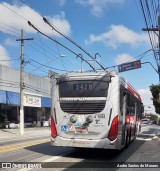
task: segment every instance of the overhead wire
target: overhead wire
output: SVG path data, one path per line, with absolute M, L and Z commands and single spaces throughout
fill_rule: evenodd
M 54 68 L 53 67 L 50 67 L 46 65 L 51 62 L 52 62 L 57 59 L 61 58 L 59 57 L 58 57 L 55 59 L 55 58 L 48 62 L 44 64 L 42 64 L 32 59 L 29 59 L 39 64 L 40 65 L 42 66 L 38 67 L 31 72 L 26 74 L 25 76 L 26 76 L 33 73 L 34 72 L 39 69 L 43 67 L 53 68 L 52 69 Z M 60 70 L 63 71 L 65 71 L 60 69 L 55 68 L 54 69 L 55 70 L 59 70 L 60 72 Z
M 151 49 L 150 49 L 146 51 L 135 57 L 134 57 L 131 59 L 125 62 L 126 63 L 132 62 L 134 59 L 140 60 L 145 57 L 145 55 L 149 52 L 153 50 Z M 114 65 L 112 66 L 106 67 L 106 69 L 118 67 L 120 64 L 116 64 L 118 65 Z
M 71 72 L 72 71 L 64 70 L 60 69 L 48 66 L 45 64 L 40 63 L 32 59 L 29 60 L 32 61 L 40 65 L 48 68 L 51 69 L 59 71 Z M 50 61 L 49 60 L 49 62 L 50 62 Z
M 43 16 L 38 12 L 31 8 L 31 6 L 27 4 L 27 3 L 22 0 L 20 0 L 20 1 L 31 9 L 35 11 L 37 13 L 43 18 Z M 57 43 L 56 42 L 56 46 L 59 56 L 61 55 L 59 47 Z M 60 60 L 64 69 L 66 70 L 66 65 L 65 67 L 64 62 L 61 58 Z M 42 45 L 43 50 L 44 48 L 44 46 Z M 55 35 L 54 38 L 56 41 Z M 41 42 L 42 44 L 42 41 Z M 44 51 L 44 53 L 45 53 L 45 52 Z M 46 55 L 45 54 L 45 56 L 46 56 Z M 46 59 L 47 59 L 47 58 L 46 57 Z
M 157 55 L 155 51 L 155 47 L 158 47 L 154 44 L 156 43 L 155 39 L 155 35 L 153 35 L 154 34 L 149 32 L 151 31 L 148 31 L 149 27 L 149 25 L 146 15 L 146 10 L 149 16 L 151 13 L 149 11 L 149 7 L 147 7 L 148 3 L 148 2 L 149 1 L 145 0 L 145 6 L 142 0 L 138 1 L 140 2 L 140 6 L 142 11 L 142 13 L 145 23 L 149 37 L 150 42 L 152 47 L 154 56 L 157 66 L 159 66 L 159 64 L 157 60 Z M 153 37 L 151 35 L 151 34 L 154 36 L 154 40 Z M 152 25 L 151 26 L 152 28 Z
M 6 8 L 14 13 L 25 20 L 28 21 L 27 19 L 15 11 L 5 5 L 1 3 L 0 5 L 4 6 Z M 13 35 L 9 33 L 6 33 L 12 36 L 16 36 L 14 37 L 18 38 L 18 36 Z M 7 28 L 4 29 L 7 30 L 8 29 L 8 32 L 11 32 L 11 30 L 10 30 Z M 14 27 L 8 26 L 12 28 Z M 13 29 L 18 30 L 16 28 Z M 4 27 L 3 28 L 5 27 L 1 26 L 0 27 Z M 53 48 L 52 51 L 53 53 Z M 6 25 L 6 24 L 5 23 L 5 25 Z M 12 32 L 13 32 L 14 31 L 12 31 Z M 32 47 L 33 49 L 33 46 Z
M 81 58 L 81 60 L 88 64 L 93 70 L 95 70 L 93 66 L 92 68 L 92 65 L 86 60 L 81 56 L 79 54 L 75 54 L 77 55 L 77 57 Z M 13 12 L 20 17 L 21 17 L 25 20 L 27 21 L 27 19 L 13 10 L 5 5 L 4 4 L 0 4 L 2 5 Z M 55 43 L 59 44 L 58 41 L 55 41 Z M 63 46 L 62 43 L 61 45 Z M 68 49 L 69 49 L 69 48 L 68 47 Z M 72 50 L 72 52 L 73 52 L 73 51 Z
M 55 42 L 61 46 L 69 51 L 76 56 L 80 58 L 82 59 L 80 60 L 82 60 L 90 66 L 93 70 L 94 71 L 95 71 L 94 67 L 86 60 L 81 56 L 69 48 L 58 41 L 51 37 L 41 31 L 29 21 L 28 20 L 28 24 L 38 32 L 40 33 L 51 40 Z
M 69 41 L 81 50 L 86 54 L 94 61 L 105 71 L 106 71 L 104 67 L 93 57 L 91 56 L 93 55 L 91 55 L 79 45 L 70 38 L 61 32 L 56 29 L 44 16 L 43 19 L 45 23 L 46 23 L 53 29 L 68 40 Z
M 93 57 L 91 56 L 93 55 L 91 55 L 85 50 L 75 42 L 68 37 L 57 29 L 58 28 L 54 28 L 56 27 L 49 23 L 49 22 L 46 18 L 39 13 L 39 16 L 40 14 L 43 18 L 44 22 L 48 24 L 48 25 L 52 27 L 52 29 L 53 29 L 68 40 L 75 45 L 80 49 L 86 54 L 94 61 L 104 70 L 106 69 L 103 67 L 103 65 L 102 65 Z M 24 4 L 28 6 L 28 7 L 32 9 L 29 5 L 22 0 L 19 0 Z M 87 61 L 87 59 L 86 61 L 83 57 L 83 62 L 84 60 L 87 64 L 88 63 L 89 66 L 91 67 L 91 66 Z M 55 40 L 56 45 L 59 44 L 60 45 L 57 40 L 56 42 Z M 58 46 L 57 47 L 58 49 Z

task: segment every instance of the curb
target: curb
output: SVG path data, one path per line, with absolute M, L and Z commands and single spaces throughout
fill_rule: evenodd
M 157 136 L 159 139 L 160 137 L 160 131 L 158 131 Z
M 0 129 L 0 135 L 1 133 L 0 142 L 5 141 L 13 140 L 17 139 L 17 140 L 29 138 L 37 138 L 45 136 L 46 137 L 50 137 L 51 132 L 49 127 L 45 128 L 31 128 L 24 130 L 24 135 L 22 135 L 20 134 L 20 130 L 18 129 Z
M 9 130 L 6 130 L 2 129 L 0 130 L 6 133 L 17 134 L 17 132 L 13 132 Z

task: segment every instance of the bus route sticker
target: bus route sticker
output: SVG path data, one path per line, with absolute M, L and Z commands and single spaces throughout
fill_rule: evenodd
M 68 128 L 67 129 L 67 125 L 61 125 L 61 131 L 63 132 L 67 132 Z

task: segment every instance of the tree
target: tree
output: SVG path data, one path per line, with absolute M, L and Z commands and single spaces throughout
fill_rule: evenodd
M 152 121 L 157 121 L 158 117 L 158 116 L 152 114 L 150 118 Z
M 153 98 L 152 97 L 153 103 L 153 104 L 155 107 L 156 113 L 159 113 L 160 115 L 160 84 L 156 85 L 151 84 L 153 85 L 150 86 L 150 90 L 152 94 Z

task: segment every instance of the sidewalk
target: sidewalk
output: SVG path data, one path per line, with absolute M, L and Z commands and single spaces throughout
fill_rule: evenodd
M 25 138 L 38 137 L 42 137 L 46 136 L 50 137 L 51 131 L 50 132 L 50 127 L 33 127 L 29 128 L 24 128 L 24 135 L 20 135 L 20 130 L 19 128 L 13 129 L 0 129 L 0 141 L 16 140 Z

